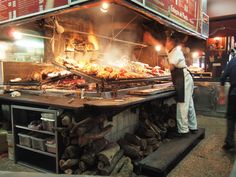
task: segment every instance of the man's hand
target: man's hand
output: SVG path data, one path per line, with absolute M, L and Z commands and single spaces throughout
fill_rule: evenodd
M 218 103 L 221 105 L 225 104 L 225 93 L 224 86 L 221 86 L 220 93 L 219 94 Z

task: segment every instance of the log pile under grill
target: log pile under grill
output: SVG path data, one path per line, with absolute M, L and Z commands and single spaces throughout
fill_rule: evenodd
M 112 174 L 115 176 L 130 176 L 133 172 L 133 166 L 129 157 L 124 156 L 124 151 L 120 148 L 119 144 L 114 142 L 110 142 L 103 137 L 112 129 L 112 125 L 108 125 L 103 128 L 103 123 L 106 117 L 102 116 L 97 118 L 87 118 L 79 122 L 74 122 L 75 118 L 70 114 L 66 113 L 61 116 L 61 121 L 62 127 L 55 129 L 61 134 L 63 143 L 65 147 L 64 151 L 59 162 L 60 169 L 67 174 L 80 174 L 93 175 L 97 174 L 104 175 L 108 175 Z
M 59 164 L 61 171 L 67 174 L 101 175 L 110 176 L 108 175 L 126 177 L 135 176 L 133 163 L 141 159 L 150 154 L 157 149 L 158 149 L 162 142 L 166 137 L 168 130 L 175 129 L 176 124 L 174 119 L 175 115 L 169 115 L 174 113 L 175 104 L 171 106 L 165 105 L 163 110 L 158 109 L 160 105 L 154 102 L 147 105 L 142 106 L 140 116 L 139 125 L 134 133 L 126 133 L 124 137 L 116 142 L 110 142 L 105 137 L 111 130 L 113 126 L 110 124 L 105 124 L 107 116 L 91 117 L 86 118 L 77 123 L 72 114 L 68 113 L 61 114 L 61 124 L 62 126 L 56 129 L 61 135 L 64 148 L 63 152 L 60 158 Z

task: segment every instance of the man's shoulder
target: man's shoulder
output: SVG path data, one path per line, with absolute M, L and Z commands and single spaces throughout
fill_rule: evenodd
M 236 64 L 236 57 L 235 56 L 232 58 L 231 59 L 229 62 L 230 66 L 232 64 Z

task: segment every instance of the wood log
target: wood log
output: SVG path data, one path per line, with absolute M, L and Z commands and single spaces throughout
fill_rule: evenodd
M 114 176 L 117 177 L 130 177 L 132 175 L 133 171 L 133 166 L 131 162 L 132 161 L 126 161 L 122 167 L 117 175 Z
M 123 139 L 119 139 L 118 142 L 119 145 L 121 145 L 119 146 L 123 148 L 124 145 L 128 145 L 134 147 L 136 150 L 140 151 L 141 150 L 141 146 L 133 144 L 132 144 L 129 142 L 122 138 Z M 146 140 L 145 139 L 145 141 L 146 141 Z
M 90 146 L 90 151 L 95 153 L 96 154 L 97 154 L 103 150 L 104 150 L 104 149 L 109 143 L 109 141 L 107 139 L 103 138 L 96 140 L 91 143 Z
M 126 133 L 125 136 L 126 141 L 128 141 L 130 143 L 140 146 L 142 150 L 146 149 L 147 144 L 146 140 L 141 138 L 136 135 L 128 133 Z
M 66 174 L 70 174 L 69 175 L 73 174 L 73 170 L 71 169 L 68 169 L 64 170 L 65 175 Z
M 106 166 L 104 162 L 100 161 L 99 161 L 97 165 L 97 169 L 99 170 L 103 170 L 101 169 L 105 168 L 105 166 Z
M 146 133 L 145 131 L 144 136 L 148 138 L 152 138 L 156 136 L 154 131 L 150 129 L 146 129 Z
M 59 161 L 59 166 L 61 170 L 63 165 L 64 165 L 65 161 L 66 160 L 62 159 L 60 160 Z
M 151 120 L 146 119 L 145 122 L 145 123 L 150 129 L 154 131 L 155 134 L 158 139 L 161 139 L 161 135 L 160 137 L 161 132 L 159 128 L 150 121 Z
M 64 163 L 60 163 L 60 167 L 62 170 L 71 169 L 72 169 L 72 167 L 78 164 L 78 159 L 70 159 L 66 160 Z
M 121 159 L 124 153 L 124 152 L 123 150 L 119 150 L 115 155 L 112 160 L 110 164 L 111 165 L 106 166 L 102 169 L 100 171 L 101 174 L 104 175 L 109 175 L 115 167 L 120 159 Z
M 68 128 L 60 127 L 55 127 L 54 130 L 61 134 L 62 137 L 68 137 L 69 135 L 70 130 Z
M 96 161 L 96 155 L 100 152 L 108 145 L 109 141 L 104 138 L 97 140 L 91 143 L 90 147 L 89 148 L 88 152 L 87 152 L 81 156 L 81 161 L 83 161 L 86 165 L 91 166 L 92 166 L 96 163 L 97 159 Z
M 141 146 L 140 144 L 141 150 L 145 150 L 147 147 L 147 140 L 145 139 L 141 139 Z
M 66 114 L 64 114 L 63 116 L 62 114 L 61 121 L 62 125 L 65 126 L 69 127 L 72 123 L 72 117 L 70 115 Z
M 170 118 L 171 119 L 168 119 L 167 123 L 169 128 L 173 128 L 176 127 L 176 121 L 175 120 Z
M 103 162 L 104 162 L 105 165 L 108 166 L 106 165 L 111 165 L 111 162 L 116 153 L 120 150 L 120 146 L 116 143 L 110 143 L 104 150 L 98 153 L 98 159 Z
M 139 177 L 134 173 L 132 173 L 131 177 Z
M 131 144 L 127 144 L 129 145 L 136 149 L 137 151 L 141 151 L 141 147 L 137 145 Z
M 136 145 L 141 146 L 141 138 L 137 137 L 139 136 L 133 135 L 135 134 L 126 133 L 124 137 L 127 142 L 128 140 L 128 142 Z
M 93 127 L 88 127 L 90 126 L 86 127 L 78 127 L 76 131 L 75 132 L 76 135 L 78 136 L 82 136 Z
M 89 154 L 83 154 L 81 157 L 81 161 L 83 161 L 87 166 L 91 166 L 95 165 L 96 161 L 96 154 L 95 153 L 91 153 Z
M 87 133 L 83 136 L 79 137 L 78 144 L 82 147 L 88 144 L 88 143 L 93 141 L 99 139 L 103 138 L 108 132 L 110 132 L 113 126 L 111 125 L 109 125 L 107 126 L 100 131 L 102 132 L 96 133 Z
M 79 152 L 80 150 L 78 146 L 74 146 L 72 145 L 70 146 L 69 146 L 65 149 L 64 154 L 65 154 L 65 158 L 70 159 L 78 159 L 79 155 Z
M 157 138 L 148 138 L 146 139 L 147 141 L 148 146 L 149 145 L 153 145 L 157 143 L 158 143 L 158 142 Z
M 70 144 L 73 145 L 78 145 L 78 138 L 73 138 L 70 140 Z
M 84 162 L 80 160 L 79 163 L 79 170 L 82 172 L 86 171 L 88 168 L 88 167 L 85 162 Z
M 75 170 L 74 174 L 82 174 L 82 172 L 79 168 Z
M 153 150 L 155 150 L 159 148 L 161 143 L 162 142 L 159 142 L 157 143 L 152 146 L 153 148 Z
M 89 121 L 93 120 L 93 119 L 89 117 L 79 122 L 74 124 L 73 128 L 71 129 L 71 133 L 74 133 L 77 129 L 78 127 L 89 122 Z
M 106 118 L 103 116 L 101 116 L 95 119 L 94 117 L 94 119 L 89 117 L 79 122 L 74 124 L 73 128 L 71 129 L 71 133 L 75 133 L 79 127 L 83 127 L 86 129 L 84 130 L 85 129 L 78 131 L 80 132 L 77 132 L 79 136 L 83 135 L 83 132 L 84 134 L 87 130 L 88 131 L 96 125 L 97 125 L 101 122 L 103 122 Z
M 62 141 L 64 145 L 65 146 L 69 146 L 71 141 L 70 138 L 71 137 L 63 137 Z
M 128 145 L 129 143 L 123 138 L 119 139 L 117 142 L 120 146 L 121 147 L 125 146 L 123 145 Z
M 123 145 L 122 148 L 124 151 L 125 155 L 126 155 L 131 158 L 133 159 L 137 159 L 141 158 L 143 154 L 142 153 L 140 150 L 141 149 L 137 149 L 133 146 L 129 145 Z
M 147 148 L 144 152 L 145 156 L 146 156 L 152 153 L 153 151 L 153 147 L 151 146 L 147 146 Z
M 132 160 L 128 157 L 123 156 L 118 162 L 115 167 L 112 171 L 110 175 L 113 176 L 115 176 L 120 170 L 126 161 L 130 161 Z

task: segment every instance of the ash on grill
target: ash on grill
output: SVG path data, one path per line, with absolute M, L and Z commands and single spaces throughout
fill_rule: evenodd
M 75 122 L 75 117 L 69 113 L 64 113 L 61 117 L 61 121 L 62 127 L 56 129 L 62 136 L 64 146 L 64 150 L 59 162 L 60 168 L 65 174 L 84 174 L 91 175 L 100 174 L 98 175 L 129 176 L 134 175 L 133 170 L 133 163 L 143 158 L 151 153 L 158 148 L 166 137 L 168 131 L 175 129 L 176 125 L 174 115 L 175 105 L 170 106 L 164 105 L 164 109 L 160 109 L 161 104 L 153 101 L 141 107 L 139 126 L 134 133 L 126 133 L 124 137 L 116 142 L 110 142 L 104 137 L 113 129 L 111 124 L 104 126 L 107 121 L 107 117 L 103 115 L 96 117 L 89 117 L 79 122 Z

